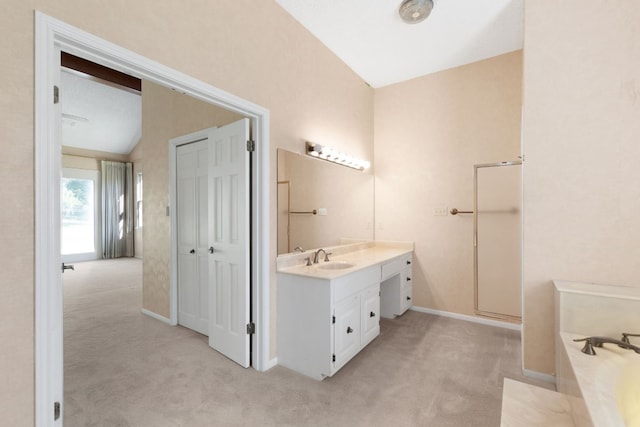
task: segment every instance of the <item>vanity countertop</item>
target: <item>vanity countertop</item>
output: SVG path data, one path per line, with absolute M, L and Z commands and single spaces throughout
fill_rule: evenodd
M 300 261 L 309 256 L 313 259 L 314 251 L 310 251 L 300 254 L 295 255 L 296 264 L 292 265 L 291 261 L 279 263 L 277 271 L 279 273 L 289 274 L 319 279 L 332 280 L 377 264 L 380 264 L 411 253 L 413 250 L 413 243 L 408 243 L 400 244 L 396 243 L 374 242 L 370 242 L 373 244 L 357 245 L 346 245 L 342 247 L 326 248 L 326 252 L 332 252 L 336 255 L 330 255 L 330 262 L 346 262 L 354 265 L 348 268 L 338 269 L 333 270 L 320 268 L 324 263 L 324 256 L 321 252 L 319 262 L 310 266 L 306 266 L 304 262 Z M 346 246 L 347 251 L 343 250 Z

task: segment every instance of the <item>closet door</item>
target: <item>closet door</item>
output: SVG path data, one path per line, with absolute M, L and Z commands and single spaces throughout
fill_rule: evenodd
M 208 236 L 208 141 L 204 140 L 177 147 L 177 217 L 178 231 L 177 235 L 178 247 L 178 323 L 182 325 L 205 335 L 209 335 L 209 327 Z

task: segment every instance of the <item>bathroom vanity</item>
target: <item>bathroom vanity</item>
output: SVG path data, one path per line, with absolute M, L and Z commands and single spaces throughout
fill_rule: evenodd
M 321 256 L 318 263 L 307 267 L 305 257 L 313 258 L 313 252 L 278 258 L 277 291 L 277 310 L 278 364 L 319 380 L 333 375 L 378 335 L 380 331 L 379 321 L 381 314 L 385 317 L 394 317 L 402 314 L 411 306 L 412 296 L 411 274 L 413 244 L 385 244 L 378 241 L 326 248 L 332 254 L 329 262 L 324 262 Z

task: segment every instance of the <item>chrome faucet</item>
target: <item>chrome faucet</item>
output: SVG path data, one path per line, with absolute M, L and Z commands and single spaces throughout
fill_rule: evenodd
M 585 344 L 581 351 L 586 354 L 593 355 L 597 355 L 593 347 L 601 348 L 606 343 L 615 344 L 622 348 L 632 350 L 640 355 L 640 347 L 631 344 L 624 341 L 606 337 L 592 336 L 594 337 L 590 337 L 579 339 L 574 339 L 573 342 L 578 342 L 585 341 Z
M 318 259 L 319 253 L 322 252 L 325 254 L 324 262 L 328 262 L 329 260 L 328 256 L 332 254 L 331 253 L 327 253 L 324 249 L 320 248 L 322 249 L 318 249 L 315 253 L 313 262 L 314 264 L 319 262 Z

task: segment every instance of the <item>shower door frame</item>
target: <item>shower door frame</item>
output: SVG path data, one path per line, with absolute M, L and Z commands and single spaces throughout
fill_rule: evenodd
M 518 324 L 522 324 L 522 316 L 517 316 L 480 310 L 478 308 L 478 168 L 514 166 L 522 166 L 522 160 L 516 160 L 514 161 L 507 161 L 494 163 L 478 164 L 474 165 L 473 189 L 474 197 L 473 213 L 474 223 L 474 232 L 473 236 L 474 252 L 474 314 L 486 317 Z M 520 214 L 520 246 L 521 250 L 520 255 L 520 305 L 522 305 L 522 193 L 522 171 L 521 169 L 520 188 L 520 202 L 519 206 Z

